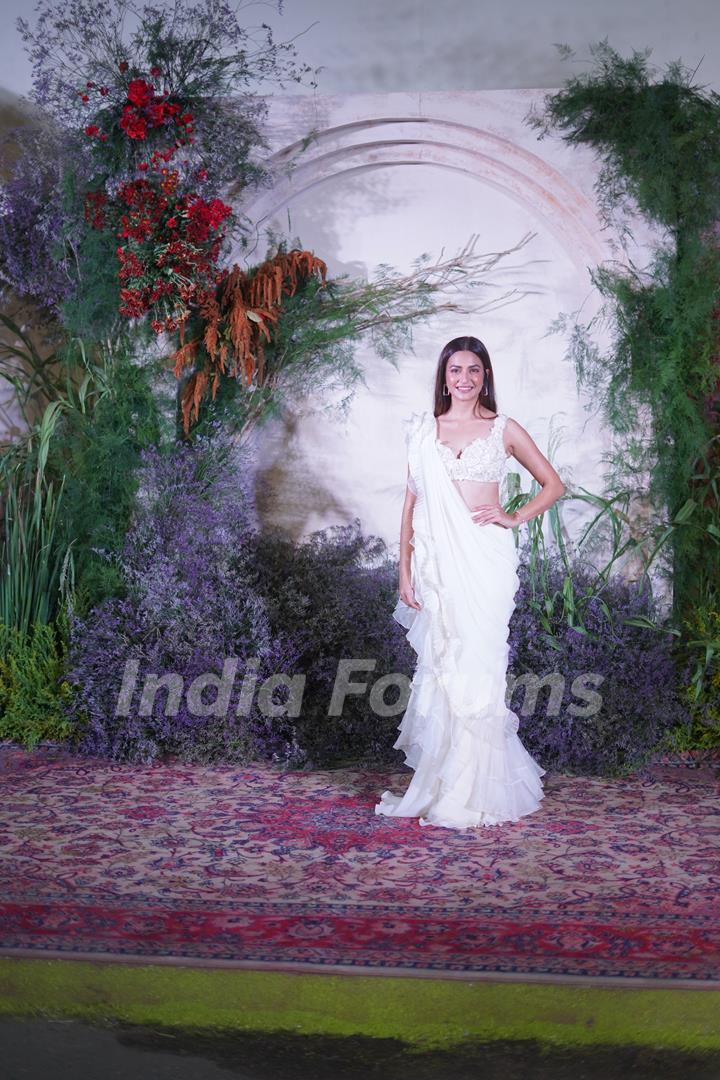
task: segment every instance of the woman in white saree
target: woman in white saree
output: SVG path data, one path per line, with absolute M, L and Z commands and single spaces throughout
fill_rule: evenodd
M 408 477 L 400 550 L 400 597 L 392 616 L 404 627 L 417 659 L 410 695 L 394 746 L 402 751 L 414 774 L 403 796 L 384 791 L 374 813 L 395 817 L 419 817 L 419 824 L 458 829 L 514 822 L 538 809 L 544 794 L 540 778 L 546 772 L 529 754 L 518 737 L 519 719 L 505 704 L 509 625 L 519 581 L 513 527 L 545 510 L 565 492 L 561 479 L 525 430 L 513 420 L 496 412 L 492 369 L 485 345 L 468 336 L 454 339 L 442 349 L 436 377 L 435 410 L 412 415 L 406 422 Z M 510 452 L 535 476 L 543 490 L 513 516 L 504 512 L 498 500 L 499 487 Z

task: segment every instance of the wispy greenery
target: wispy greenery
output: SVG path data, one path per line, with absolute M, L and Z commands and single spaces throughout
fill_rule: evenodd
M 148 358 L 137 359 L 132 340 L 119 336 L 108 350 L 99 349 L 95 363 L 89 365 L 89 378 L 82 406 L 77 399 L 65 408 L 52 444 L 49 461 L 54 473 L 64 477 L 64 496 L 58 523 L 58 534 L 64 544 L 72 544 L 76 594 L 76 610 L 81 611 L 122 590 L 114 558 L 121 548 L 132 517 L 137 489 L 137 471 L 142 450 L 163 440 L 163 416 L 153 383 L 157 365 Z M 165 429 L 165 437 L 172 428 L 168 425 Z
M 322 282 L 311 275 L 304 279 L 292 296 L 284 297 L 269 341 L 263 345 L 264 361 L 262 377 L 254 377 L 250 387 L 238 380 L 221 379 L 215 399 L 203 401 L 193 432 L 205 432 L 209 424 L 221 420 L 235 430 L 246 432 L 255 425 L 294 408 L 301 399 L 304 411 L 345 413 L 364 375 L 356 356 L 359 345 L 367 343 L 373 354 L 397 368 L 397 359 L 412 348 L 414 326 L 428 323 L 445 312 L 476 315 L 519 301 L 528 291 L 516 288 L 493 294 L 493 270 L 501 261 L 527 247 L 536 235 L 528 232 L 508 250 L 488 253 L 477 250 L 478 235 L 472 235 L 457 253 L 434 258 L 426 251 L 413 258 L 410 271 L 405 274 L 386 264 L 378 264 L 370 280 L 353 279 L 345 275 Z M 288 250 L 288 241 L 269 229 L 267 259 Z M 300 238 L 294 238 L 293 245 L 301 248 Z M 190 323 L 189 336 L 197 332 Z
M 532 109 L 526 118 L 542 137 L 557 131 L 566 142 L 591 146 L 601 162 L 596 187 L 601 214 L 625 244 L 639 213 L 658 229 L 648 266 L 639 269 L 628 256 L 590 272 L 603 300 L 599 313 L 586 324 L 574 313 L 559 316 L 550 330 L 567 334 L 568 356 L 575 364 L 579 387 L 587 389 L 616 438 L 614 449 L 606 458 L 608 491 L 629 490 L 640 503 L 649 498 L 658 539 L 670 529 L 675 617 L 677 622 L 696 605 L 715 604 L 719 589 L 720 537 L 720 387 L 718 382 L 720 277 L 720 96 L 692 82 L 695 74 L 676 61 L 659 78 L 648 62 L 649 50 L 624 59 L 605 40 L 591 48 L 594 64 L 590 72 L 570 77 L 561 91 L 545 96 L 543 110 Z M 611 347 L 602 352 L 594 338 L 607 330 Z M 575 55 L 565 46 L 560 48 L 568 60 Z

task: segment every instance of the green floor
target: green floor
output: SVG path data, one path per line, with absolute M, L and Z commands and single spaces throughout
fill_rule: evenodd
M 0 957 L 0 1016 L 70 1018 L 91 1022 L 112 1019 L 125 1023 L 212 1031 L 285 1032 L 306 1035 L 355 1035 L 397 1039 L 418 1049 L 453 1048 L 472 1038 L 486 1041 L 532 1039 L 549 1046 L 641 1046 L 687 1050 L 720 1050 L 720 990 L 617 988 L 377 976 L 347 976 L 182 967 Z

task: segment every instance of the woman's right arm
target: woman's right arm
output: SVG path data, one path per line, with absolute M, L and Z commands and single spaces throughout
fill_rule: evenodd
M 416 500 L 416 494 L 408 465 L 408 473 L 407 484 L 401 519 L 399 573 L 399 591 L 401 599 L 410 607 L 420 610 L 420 606 L 415 599 L 412 584 L 412 547 L 410 541 L 413 535 L 413 511 Z

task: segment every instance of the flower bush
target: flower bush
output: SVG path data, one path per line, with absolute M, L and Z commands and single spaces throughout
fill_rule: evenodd
M 71 213 L 61 196 L 65 149 L 52 132 L 21 129 L 8 134 L 3 143 L 3 155 L 14 153 L 18 156 L 8 178 L 0 186 L 0 281 L 15 290 L 18 296 L 38 301 L 44 316 L 58 317 L 74 286 L 74 253 L 82 227 L 82 213 Z
M 95 230 L 109 229 L 122 242 L 116 249 L 120 295 L 119 315 L 135 320 L 149 314 L 152 329 L 157 333 L 179 329 L 190 315 L 190 303 L 203 298 L 220 277 L 218 262 L 224 237 L 223 223 L 232 218 L 232 209 L 217 197 L 203 198 L 194 187 L 208 181 L 208 169 L 193 164 L 187 157 L 173 161 L 180 150 L 192 144 L 193 116 L 177 101 L 169 101 L 169 91 L 157 95 L 154 85 L 140 78 L 130 79 L 123 108 L 104 106 L 83 132 L 92 140 L 94 155 L 105 167 L 102 187 L 85 192 L 85 219 Z M 114 167 L 118 157 L 134 168 L 135 175 L 125 179 Z M 146 156 L 138 160 L 134 140 L 148 141 L 153 134 L 155 147 L 141 147 Z M 108 89 L 100 86 L 98 93 L 108 95 Z M 124 72 L 128 65 L 123 62 L 118 67 Z M 151 73 L 159 74 L 159 68 L 151 68 Z
M 298 655 L 290 642 L 272 635 L 263 597 L 256 584 L 257 528 L 247 477 L 247 463 L 218 430 L 189 447 L 177 443 L 168 453 L 155 448 L 143 452 L 136 514 L 117 562 L 126 587 L 126 595 L 105 601 L 83 617 L 71 616 L 68 679 L 74 694 L 66 712 L 74 727 L 77 753 L 145 763 L 170 753 L 188 761 L 245 760 L 264 755 L 276 760 L 293 761 L 294 722 L 279 719 L 270 725 L 255 706 L 246 716 L 235 716 L 246 661 L 258 658 L 258 680 L 293 665 Z M 166 714 L 166 692 L 158 692 L 149 715 L 141 715 L 139 688 L 127 716 L 115 715 L 126 663 L 136 660 L 138 689 L 148 675 L 179 674 L 186 690 L 196 677 L 212 671 L 220 676 L 228 656 L 239 660 L 235 689 L 227 713 L 198 717 L 184 694 L 176 715 Z
M 78 754 L 146 762 L 174 754 L 187 761 L 237 761 L 266 760 L 292 767 L 323 765 L 351 757 L 394 758 L 386 719 L 373 714 L 367 694 L 347 697 L 341 717 L 327 716 L 340 658 L 370 658 L 376 664 L 366 677 L 370 684 L 387 671 L 411 673 L 411 651 L 400 628 L 386 617 L 395 590 L 396 566 L 386 558 L 376 567 L 365 565 L 385 552 L 382 540 L 363 538 L 358 524 L 317 533 L 298 546 L 278 533 L 258 534 L 245 454 L 234 449 L 218 425 L 211 436 L 196 439 L 193 449 L 178 443 L 168 454 L 155 449 L 143 453 L 137 511 L 121 555 L 115 557 L 127 594 L 108 599 L 83 616 L 71 615 L 68 682 L 74 691 L 65 711 L 74 731 L 73 743 Z M 166 715 L 166 692 L 158 693 L 148 716 L 140 714 L 140 690 L 147 675 L 179 674 L 184 688 L 209 671 L 221 676 L 225 659 L 234 657 L 239 661 L 232 695 L 222 715 L 197 716 L 184 696 L 175 715 Z M 300 716 L 267 716 L 256 693 L 247 715 L 236 715 L 243 675 L 249 660 L 256 661 L 257 686 L 276 673 L 305 676 Z M 137 662 L 136 692 L 127 715 L 115 715 L 127 661 Z
M 154 84 L 143 78 L 132 78 L 122 90 L 124 100 L 114 102 L 110 89 L 88 82 L 80 100 L 90 102 L 90 93 L 97 93 L 105 100 L 83 132 L 91 140 L 94 156 L 105 167 L 103 187 L 85 192 L 85 219 L 97 230 L 110 229 L 122 242 L 116 249 L 120 287 L 119 314 L 132 320 L 149 314 L 151 327 L 157 333 L 182 328 L 190 313 L 191 302 L 200 302 L 221 278 L 218 262 L 224 236 L 223 223 L 232 217 L 232 208 L 216 197 L 205 199 L 190 185 L 208 180 L 208 169 L 192 164 L 186 152 L 193 142 L 193 116 L 168 88 L 159 93 Z M 118 158 L 134 166 L 136 175 L 113 186 L 113 196 L 106 191 Z M 138 161 L 136 142 L 147 143 L 152 135 L 155 146 Z M 117 67 L 123 76 L 129 65 L 123 60 Z M 159 67 L 151 67 L 150 76 L 162 75 Z M 170 167 L 181 150 L 185 155 Z
M 548 770 L 600 775 L 618 775 L 633 771 L 652 757 L 671 729 L 686 730 L 690 719 L 679 689 L 687 673 L 677 670 L 670 634 L 655 633 L 623 620 L 640 616 L 656 620 L 655 604 L 647 589 L 615 579 L 585 605 L 584 632 L 573 628 L 561 615 L 550 615 L 550 634 L 539 630 L 533 581 L 524 557 L 519 568 L 520 585 L 509 630 L 509 675 L 521 682 L 508 700 L 520 719 L 520 735 L 529 752 Z M 541 691 L 525 716 L 523 704 L 528 695 L 522 679 L 558 676 L 559 691 L 556 716 L 547 708 L 551 689 Z M 590 673 L 598 678 L 586 684 L 601 697 L 601 708 L 589 716 L 574 715 L 571 706 L 586 706 L 583 693 L 572 687 L 575 679 Z M 545 555 L 546 595 L 560 595 L 567 571 L 556 552 Z M 592 591 L 593 575 L 585 563 L 571 567 L 575 589 Z
M 156 332 L 177 330 L 190 316 L 190 305 L 206 296 L 221 277 L 218 260 L 224 235 L 222 225 L 232 214 L 232 209 L 217 198 L 207 201 L 194 192 L 179 192 L 179 171 L 168 169 L 160 163 L 169 159 L 156 150 L 150 157 L 150 167 L 158 173 L 158 183 L 144 177 L 126 182 L 119 188 L 116 200 L 111 204 L 103 191 L 88 192 L 86 196 L 86 218 L 94 228 L 104 229 L 111 223 L 116 236 L 123 241 L 116 249 L 120 287 L 120 314 L 132 319 L 151 314 L 151 328 Z
M 97 127 L 84 141 L 101 143 L 105 152 L 93 159 L 99 172 L 118 171 L 145 153 L 141 144 L 152 137 L 176 132 L 181 139 L 189 140 L 196 163 L 204 165 L 214 184 L 222 185 L 265 173 L 248 165 L 251 147 L 264 144 L 260 125 L 267 112 L 267 103 L 246 90 L 256 80 L 273 78 L 283 88 L 286 80 L 300 84 L 308 75 L 310 88 L 317 86 L 314 68 L 296 62 L 294 45 L 274 42 L 271 27 L 261 22 L 258 35 L 239 22 L 240 8 L 223 0 L 154 0 L 142 4 L 129 0 L 74 0 L 69 7 L 63 0 L 37 0 L 33 23 L 22 17 L 16 22 L 32 66 L 33 100 L 53 122 L 53 126 L 71 134 Z

